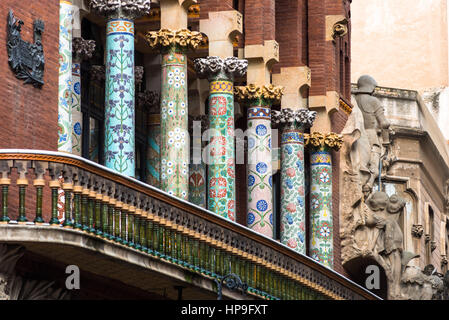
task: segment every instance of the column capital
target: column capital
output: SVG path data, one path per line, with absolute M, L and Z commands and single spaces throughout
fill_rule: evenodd
M 304 109 L 293 110 L 289 108 L 285 108 L 280 111 L 272 110 L 272 123 L 280 125 L 296 125 L 300 126 L 305 129 L 312 126 L 317 114 L 317 112 Z
M 124 18 L 135 19 L 142 16 L 149 14 L 151 7 L 151 0 L 86 0 L 89 4 L 90 9 L 100 15 L 104 16 L 109 19 L 118 18 Z
M 150 47 L 154 49 L 160 47 L 165 47 L 176 46 L 187 49 L 187 48 L 196 49 L 204 39 L 202 33 L 195 31 L 191 31 L 187 29 L 174 30 L 166 29 L 162 29 L 158 31 L 151 31 L 146 34 L 146 39 Z
M 100 82 L 105 80 L 105 66 L 101 65 L 93 65 L 91 68 L 90 72 L 91 80 Z
M 248 61 L 234 57 L 230 57 L 223 59 L 219 57 L 213 56 L 208 56 L 210 57 L 196 59 L 194 63 L 195 67 L 197 73 L 200 78 L 208 78 L 210 81 L 220 76 L 225 76 L 226 78 L 233 79 L 236 77 L 242 77 L 246 74 L 248 65 Z
M 96 43 L 95 40 L 86 40 L 81 37 L 76 37 L 74 38 L 73 39 L 72 47 L 73 57 L 74 61 L 79 62 L 83 61 L 84 60 L 92 58 L 94 52 L 96 47 Z
M 147 108 L 147 111 L 151 114 L 160 114 L 160 101 L 159 94 L 156 92 L 148 90 L 146 90 L 143 92 L 138 93 L 137 98 L 137 104 L 141 107 Z
M 234 93 L 236 96 L 237 100 L 241 101 L 245 101 L 256 100 L 262 99 L 270 101 L 271 103 L 275 103 L 280 102 L 284 91 L 284 87 L 271 85 L 273 84 L 258 86 L 254 85 L 256 84 L 250 84 L 246 86 L 239 86 L 234 88 Z
M 337 151 L 342 147 L 343 141 L 343 136 L 339 134 L 333 132 L 325 134 L 318 132 L 312 132 L 314 133 L 304 135 L 305 139 L 305 145 L 311 147 L 315 149 L 323 149 L 327 148 L 329 149 L 333 149 Z

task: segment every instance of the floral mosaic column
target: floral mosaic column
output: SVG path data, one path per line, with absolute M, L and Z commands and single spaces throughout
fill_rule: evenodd
M 273 111 L 272 115 L 274 123 L 282 125 L 281 140 L 281 210 L 280 233 L 281 242 L 299 253 L 306 254 L 306 242 L 305 189 L 304 152 L 304 129 L 312 126 L 316 116 L 316 112 L 312 112 L 305 109 L 296 110 L 286 109 L 279 111 Z
M 81 157 L 82 149 L 82 128 L 83 122 L 81 108 L 81 62 L 85 59 L 91 59 L 95 49 L 95 40 L 85 40 L 81 38 L 73 38 L 73 53 L 72 76 L 73 85 L 72 90 L 72 153 Z
M 274 234 L 273 221 L 273 201 L 272 178 L 271 127 L 271 107 L 274 102 L 279 102 L 282 96 L 283 88 L 270 85 L 260 87 L 251 84 L 245 87 L 236 87 L 235 92 L 239 100 L 245 103 L 248 107 L 248 127 L 247 131 L 248 141 L 247 192 L 248 207 L 247 218 L 247 226 L 253 230 L 273 239 Z
M 96 0 L 90 2 L 91 8 L 98 13 L 107 17 L 106 34 L 106 61 L 105 106 L 105 166 L 128 176 L 135 176 L 135 116 L 134 41 L 134 19 L 149 13 L 150 9 L 150 1 L 138 1 L 132 2 L 125 0 L 119 0 L 112 2 L 108 0 Z
M 312 258 L 330 268 L 333 268 L 333 234 L 332 195 L 332 185 L 333 181 L 332 174 L 332 162 L 331 149 L 338 151 L 342 145 L 342 136 L 334 133 L 324 134 L 315 132 L 306 136 L 306 144 L 310 149 L 310 169 L 311 173 L 310 188 L 310 234 L 309 251 Z
M 162 75 L 161 98 L 161 177 L 160 181 L 161 189 L 177 197 L 188 200 L 189 185 L 188 183 L 190 144 L 188 132 L 188 93 L 187 70 L 187 60 L 186 51 L 189 47 L 195 49 L 203 39 L 199 32 L 192 32 L 186 29 L 175 31 L 164 29 L 157 32 L 148 32 L 147 37 L 149 45 L 153 48 L 160 47 L 162 52 Z
M 160 143 L 161 139 L 160 132 L 161 134 L 160 121 L 160 108 L 159 95 L 154 92 L 146 90 L 138 95 L 138 103 L 146 108 L 148 112 L 148 116 L 147 123 L 148 127 L 147 146 L 146 167 L 147 183 L 155 187 L 160 188 Z
M 195 59 L 195 68 L 200 78 L 206 78 L 210 81 L 209 102 L 209 145 L 207 146 L 208 162 L 208 209 L 223 217 L 235 221 L 235 158 L 234 135 L 234 92 L 233 85 L 234 77 L 241 77 L 246 74 L 248 63 L 246 60 L 240 60 L 234 57 L 231 57 L 223 59 L 211 56 L 211 57 Z
M 189 126 L 191 135 L 193 142 L 193 151 L 191 155 L 191 162 L 189 166 L 189 202 L 204 208 L 207 208 L 207 192 L 206 175 L 207 167 L 202 158 L 202 153 L 203 145 L 202 136 L 203 132 L 207 130 L 207 117 L 203 115 L 191 117 Z
M 60 1 L 59 38 L 59 58 L 58 113 L 58 151 L 68 152 L 72 153 L 72 106 L 71 108 L 72 100 L 72 31 L 73 7 L 71 1 Z

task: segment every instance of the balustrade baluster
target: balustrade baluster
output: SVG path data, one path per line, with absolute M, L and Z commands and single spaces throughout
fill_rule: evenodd
M 42 217 L 42 213 L 43 195 L 43 188 L 45 185 L 45 180 L 43 179 L 36 179 L 33 184 L 36 188 L 36 216 L 34 222 L 34 223 L 39 224 L 45 223 Z
M 85 188 L 83 188 L 81 196 L 81 218 L 82 230 L 84 231 L 88 231 L 88 223 L 89 207 L 89 203 L 88 198 L 90 191 L 89 189 Z
M 153 220 L 154 216 L 150 213 L 148 214 L 147 229 L 147 252 L 150 254 L 154 254 L 154 249 L 155 249 L 153 245 L 154 243 Z
M 60 186 L 60 184 L 59 180 L 53 180 L 49 182 L 49 186 L 51 190 L 52 204 L 51 209 L 52 217 L 51 215 L 50 225 L 55 226 L 59 226 L 58 213 L 58 190 Z
M 8 175 L 11 169 L 12 163 L 12 161 L 0 161 L 0 169 L 1 175 L 0 180 L 0 184 L 2 192 L 2 206 L 0 214 L 0 224 L 4 224 L 9 222 L 11 220 L 10 219 L 8 215 L 8 198 L 9 186 L 11 183 L 11 179 L 8 178 Z
M 111 202 L 111 198 L 109 198 L 108 205 L 108 230 L 107 239 L 114 241 L 115 239 L 115 225 L 114 227 L 115 219 L 115 210 L 114 206 Z
M 135 219 L 136 217 L 134 213 L 135 213 L 135 207 L 133 206 L 129 206 L 128 209 L 128 244 L 129 246 L 134 248 L 136 247 L 135 238 Z
M 73 190 L 74 196 L 73 204 L 74 218 L 74 222 L 73 227 L 76 229 L 81 229 L 82 227 L 81 212 L 81 195 L 83 190 L 82 186 L 78 185 L 76 185 Z
M 109 197 L 107 196 L 103 196 L 102 199 L 102 208 L 101 227 L 101 235 L 106 238 L 109 238 L 109 229 L 108 225 L 109 221 L 108 222 L 109 204 L 108 206 Z
M 128 227 L 129 221 L 129 216 L 128 211 L 127 211 L 129 207 L 127 204 L 123 203 L 122 205 L 121 212 L 121 243 L 125 245 L 128 245 L 129 243 L 129 231 Z
M 22 224 L 27 222 L 25 206 L 26 186 L 28 185 L 28 181 L 25 179 L 19 179 L 17 180 L 17 184 L 19 187 L 19 215 L 18 220 L 19 224 Z
M 96 235 L 101 236 L 102 234 L 101 228 L 102 226 L 101 217 L 102 213 L 101 206 L 103 196 L 99 193 L 98 192 L 95 196 L 95 216 L 94 221 L 95 227 L 94 225 L 95 233 Z
M 88 200 L 88 227 L 87 231 L 91 233 L 95 233 L 94 224 L 95 223 L 94 220 L 95 202 L 95 198 L 96 194 L 94 191 L 90 191 L 89 193 Z

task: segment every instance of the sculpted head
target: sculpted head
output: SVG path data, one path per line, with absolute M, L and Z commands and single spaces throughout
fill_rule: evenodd
M 395 194 L 390 197 L 387 207 L 387 211 L 390 213 L 396 213 L 400 211 L 405 205 L 406 204 L 405 201 L 396 194 Z
M 376 81 L 371 76 L 367 75 L 362 75 L 358 80 L 357 84 L 358 88 L 357 93 L 366 93 L 370 94 L 374 92 L 375 89 L 378 85 Z
M 378 191 L 373 194 L 368 201 L 368 204 L 372 211 L 380 211 L 384 210 L 387 206 L 389 199 L 388 195 L 384 192 L 382 192 Z

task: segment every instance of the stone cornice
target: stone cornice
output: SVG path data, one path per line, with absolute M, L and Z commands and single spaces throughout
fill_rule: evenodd
M 328 148 L 337 151 L 342 147 L 343 141 L 343 136 L 339 134 L 333 133 L 333 132 L 325 134 L 317 132 L 312 132 L 314 133 L 304 135 L 305 141 L 305 146 L 309 146 L 316 149 Z
M 223 59 L 219 57 L 214 56 L 210 56 L 206 58 L 199 58 L 194 61 L 195 67 L 197 73 L 200 78 L 206 78 L 212 80 L 220 76 L 223 76 L 230 79 L 234 79 L 236 77 L 242 77 L 246 74 L 248 65 L 248 61 L 234 57 L 230 57 Z
M 86 0 L 92 10 L 98 14 L 110 19 L 113 18 L 124 18 L 135 19 L 142 16 L 149 14 L 151 7 L 151 0 Z
M 150 115 L 151 114 L 159 114 L 160 112 L 160 103 L 159 94 L 153 91 L 146 90 L 143 92 L 141 92 L 137 94 L 137 104 L 141 107 L 146 108 Z
M 261 99 L 268 100 L 274 103 L 280 102 L 285 88 L 279 86 L 275 86 L 271 84 L 262 86 L 257 86 L 253 84 L 248 84 L 250 85 L 235 87 L 234 92 L 237 100 L 244 101 L 254 100 Z
M 152 49 L 163 47 L 169 47 L 175 45 L 181 48 L 186 48 L 196 49 L 200 44 L 203 40 L 203 35 L 199 32 L 186 29 L 175 30 L 175 31 L 167 29 L 162 29 L 158 31 L 151 31 L 146 34 L 145 37 L 149 45 Z
M 285 108 L 280 111 L 272 110 L 272 123 L 279 125 L 298 125 L 304 128 L 304 129 L 312 126 L 315 120 L 317 113 L 316 111 L 311 111 L 304 109 L 293 110 L 289 108 Z
M 75 62 L 80 62 L 84 60 L 92 58 L 93 54 L 95 50 L 96 44 L 94 40 L 86 40 L 80 37 L 77 37 L 73 39 L 72 49 L 73 53 L 73 58 Z

